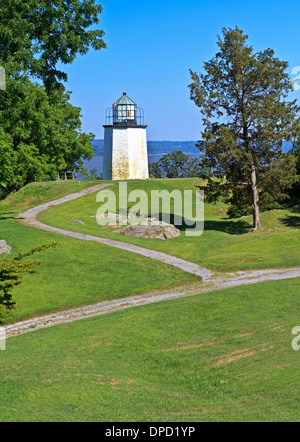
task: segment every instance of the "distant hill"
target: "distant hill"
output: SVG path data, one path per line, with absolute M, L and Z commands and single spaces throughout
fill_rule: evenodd
M 148 154 L 153 155 L 162 155 L 170 153 L 179 150 L 187 154 L 197 154 L 200 152 L 195 145 L 197 141 L 148 141 L 147 145 L 148 147 Z M 94 151 L 97 156 L 103 156 L 103 152 L 104 140 L 98 139 L 91 142 L 92 143 Z
M 92 143 L 93 149 L 96 156 L 103 156 L 103 152 L 104 140 L 97 139 L 99 140 L 93 140 Z
M 164 155 L 179 150 L 186 154 L 195 155 L 199 154 L 199 150 L 195 145 L 198 141 L 148 141 L 147 146 L 148 144 L 148 155 Z M 93 148 L 96 156 L 103 156 L 103 152 L 104 140 L 98 139 L 93 141 L 92 142 Z M 291 147 L 291 143 L 287 142 L 283 142 L 283 151 L 288 152 Z

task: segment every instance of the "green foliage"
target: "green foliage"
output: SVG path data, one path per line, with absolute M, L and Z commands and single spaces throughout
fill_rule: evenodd
M 208 188 L 211 195 L 225 195 L 232 204 L 243 207 L 251 205 L 253 209 L 253 227 L 260 227 L 258 199 L 264 205 L 281 200 L 287 196 L 287 191 L 296 180 L 295 157 L 283 154 L 281 149 L 283 141 L 291 140 L 295 135 L 299 120 L 298 113 L 300 108 L 296 104 L 296 100 L 288 103 L 287 98 L 292 89 L 290 78 L 285 72 L 289 64 L 274 57 L 274 50 L 268 49 L 254 54 L 252 47 L 246 44 L 248 36 L 239 29 L 223 29 L 223 35 L 218 41 L 219 51 L 214 58 L 204 64 L 204 75 L 191 71 L 192 82 L 190 86 L 191 98 L 204 114 L 202 138 L 198 146 L 204 157 L 204 164 L 226 179 L 217 183 L 210 180 Z
M 294 144 L 292 152 L 295 156 L 297 160 L 297 172 L 299 176 L 300 174 L 300 132 L 299 130 L 298 138 L 297 142 Z
M 28 78 L 24 77 L 17 81 L 7 78 L 7 90 L 1 94 L 0 109 L 0 124 L 1 128 L 0 137 L 0 183 L 5 187 L 12 189 L 18 188 L 32 181 L 42 181 L 47 179 L 56 178 L 58 171 L 77 171 L 82 169 L 82 159 L 89 159 L 94 155 L 91 143 L 94 136 L 90 134 L 81 133 L 80 108 L 72 106 L 69 102 L 70 95 L 61 87 L 48 94 L 43 86 L 31 83 Z
M 150 174 L 155 178 L 184 178 L 201 177 L 205 177 L 209 175 L 208 170 L 204 168 L 200 160 L 196 158 L 192 159 L 181 151 L 176 151 L 169 154 L 165 155 L 157 162 L 150 165 L 149 170 Z
M 25 0 L 3 0 L 0 6 L 0 14 L 1 18 L 0 27 L 0 65 L 4 66 L 8 75 L 16 79 L 25 74 L 42 80 L 47 90 L 55 88 L 60 81 L 67 81 L 66 73 L 57 68 L 57 64 L 69 64 L 73 62 L 78 54 L 85 55 L 91 48 L 98 50 L 106 47 L 102 38 L 104 34 L 103 30 L 96 29 L 88 30 L 91 26 L 99 24 L 99 17 L 102 11 L 101 5 L 96 4 L 96 0 Z
M 259 204 L 261 212 L 277 209 L 281 209 L 285 207 L 289 199 L 289 191 L 297 178 L 295 167 L 296 160 L 294 155 L 291 154 L 281 153 L 277 160 L 269 163 L 268 167 L 260 167 L 257 181 L 260 194 L 260 200 Z M 252 191 L 250 183 L 242 182 L 235 182 L 225 179 L 217 181 L 210 180 L 205 190 L 207 201 L 214 202 L 221 196 L 229 206 L 227 213 L 230 218 L 238 218 L 249 215 L 253 212 L 252 201 Z
M 290 154 L 293 155 L 296 159 L 297 176 L 297 180 L 294 184 L 292 188 L 289 193 L 292 198 L 291 199 L 293 203 L 298 204 L 299 204 L 300 200 L 300 129 L 298 132 L 297 139 L 293 145 L 293 147 L 291 150 Z
M 39 247 L 30 250 L 29 252 L 20 254 L 13 258 L 6 257 L 4 258 L 0 258 L 0 324 L 6 318 L 10 310 L 15 307 L 15 302 L 13 299 L 13 288 L 22 283 L 22 274 L 27 273 L 35 273 L 36 271 L 35 267 L 41 263 L 39 260 L 27 259 L 23 259 L 31 256 L 35 253 L 43 251 L 50 248 L 56 247 L 59 243 L 52 243 L 52 244 Z
M 227 213 L 228 217 L 232 219 L 233 218 L 239 218 L 250 215 L 252 213 L 252 209 L 250 205 L 244 205 L 238 204 L 240 205 L 232 205 L 228 207 Z
M 30 182 L 49 179 L 60 171 L 74 171 L 82 169 L 82 159 L 90 159 L 93 155 L 91 142 L 95 135 L 81 133 L 80 109 L 72 106 L 69 102 L 70 95 L 64 89 L 60 81 L 67 81 L 67 75 L 57 66 L 72 63 L 78 55 L 85 55 L 91 48 L 98 50 L 106 46 L 102 38 L 104 34 L 103 30 L 89 28 L 98 24 L 102 8 L 95 0 L 52 0 L 4 0 L 0 6 L 0 66 L 6 69 L 6 91 L 1 91 L 0 112 L 0 188 L 17 189 Z M 31 83 L 28 78 L 35 78 L 42 82 L 43 86 Z
M 86 173 L 84 170 L 83 174 L 85 178 L 89 181 L 102 180 L 102 174 L 99 175 L 98 170 L 94 168 L 90 170 L 90 172 L 87 171 Z
M 240 218 L 248 216 L 252 214 L 252 207 L 249 205 L 244 205 L 241 204 L 237 205 L 230 205 L 227 211 L 227 214 L 230 219 L 236 218 Z M 261 204 L 260 206 L 263 212 L 268 211 L 284 209 L 284 204 L 283 202 L 281 203 L 276 201 L 275 202 L 262 206 Z
M 2 127 L 0 127 L 0 187 L 6 188 L 9 182 L 13 179 L 14 171 L 16 167 L 17 163 L 17 156 L 13 149 L 12 139 L 10 135 L 5 133 Z

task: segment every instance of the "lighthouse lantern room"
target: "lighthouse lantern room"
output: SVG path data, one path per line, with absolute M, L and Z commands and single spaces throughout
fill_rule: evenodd
M 108 108 L 106 112 L 106 119 L 104 142 L 103 178 L 109 180 L 149 179 L 148 164 L 146 127 L 144 124 L 144 112 L 142 108 L 137 107 L 136 103 L 128 97 L 124 92 L 120 99 L 115 101 L 112 107 Z

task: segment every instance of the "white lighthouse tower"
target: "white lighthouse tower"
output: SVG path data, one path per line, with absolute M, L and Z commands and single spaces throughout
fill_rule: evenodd
M 129 98 L 125 92 L 123 95 L 119 100 L 114 102 L 113 106 L 106 111 L 106 125 L 103 126 L 105 130 L 104 143 L 103 174 L 103 179 L 112 180 L 149 179 L 147 147 L 146 127 L 144 124 L 144 113 L 142 109 L 137 107 L 136 103 Z

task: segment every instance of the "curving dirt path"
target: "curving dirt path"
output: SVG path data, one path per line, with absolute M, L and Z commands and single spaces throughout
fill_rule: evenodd
M 24 212 L 19 214 L 19 220 L 24 224 L 43 230 L 82 240 L 96 242 L 138 254 L 176 267 L 189 273 L 192 273 L 201 277 L 205 280 L 210 278 L 213 274 L 212 272 L 194 263 L 163 253 L 115 240 L 98 237 L 76 232 L 69 231 L 53 227 L 42 223 L 36 217 L 42 212 L 53 206 L 56 206 L 74 200 L 91 193 L 97 192 L 111 185 L 112 184 L 101 184 L 96 186 L 95 186 L 42 205 L 37 206 Z
M 16 336 L 41 329 L 59 325 L 97 316 L 138 306 L 174 299 L 181 297 L 200 294 L 231 287 L 252 284 L 272 280 L 279 280 L 300 277 L 300 268 L 295 269 L 286 269 L 247 272 L 240 272 L 234 275 L 227 277 L 216 278 L 213 282 L 205 282 L 200 286 L 196 286 L 157 293 L 150 293 L 143 295 L 102 302 L 95 304 L 43 316 L 10 325 L 5 327 L 7 338 Z
M 37 220 L 38 214 L 52 206 L 58 205 L 78 198 L 85 195 L 101 190 L 111 184 L 101 184 L 36 207 L 20 214 L 19 218 L 21 222 L 27 225 L 44 230 L 87 241 L 95 241 L 106 245 L 123 249 L 129 252 L 136 253 L 174 266 L 186 271 L 197 275 L 203 277 L 203 282 L 199 285 L 188 288 L 179 288 L 171 291 L 151 293 L 143 295 L 103 302 L 43 316 L 6 326 L 6 331 L 7 337 L 11 337 L 26 333 L 40 329 L 93 317 L 128 308 L 177 298 L 196 294 L 205 293 L 220 289 L 274 280 L 286 279 L 300 277 L 300 268 L 247 271 L 232 273 L 218 277 L 213 278 L 212 272 L 196 264 L 159 252 L 121 242 L 65 230 L 52 227 L 42 223 Z

